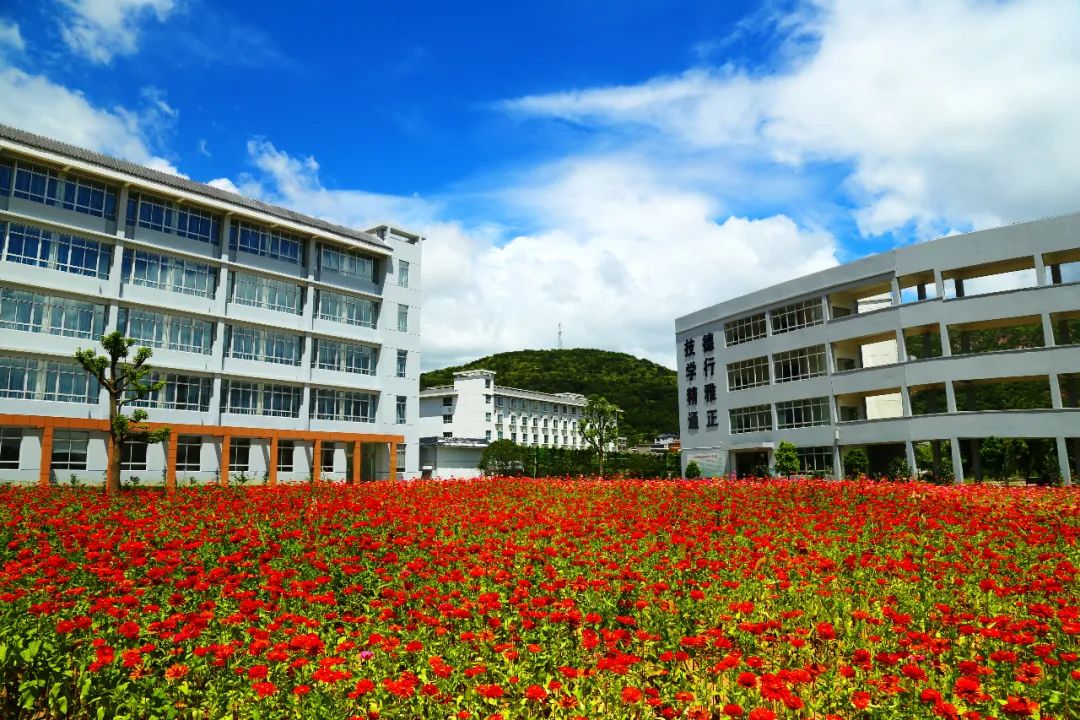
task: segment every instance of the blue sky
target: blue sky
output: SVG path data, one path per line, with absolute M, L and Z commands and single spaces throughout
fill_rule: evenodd
M 596 1 L 525 3 L 306 3 L 218 3 L 196 0 L 7 0 L 0 13 L 0 121 L 356 226 L 391 220 L 425 232 L 425 367 L 503 350 L 553 346 L 559 322 L 567 345 L 617 349 L 673 364 L 673 318 L 765 285 L 874 252 L 951 233 L 1080 209 L 1077 118 L 1080 113 L 1080 5 L 1073 0 L 797 0 L 756 2 Z

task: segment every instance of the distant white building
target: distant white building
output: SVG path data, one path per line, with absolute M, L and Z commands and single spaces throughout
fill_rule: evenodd
M 420 391 L 421 472 L 434 477 L 471 477 L 479 475 L 477 468 L 483 449 L 494 440 L 508 440 L 524 446 L 577 449 L 587 446 L 579 429 L 587 401 L 584 395 L 573 393 L 544 393 L 495 385 L 495 371 L 481 370 L 455 372 L 453 385 L 433 387 Z

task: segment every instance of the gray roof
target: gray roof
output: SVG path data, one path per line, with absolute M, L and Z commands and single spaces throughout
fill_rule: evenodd
M 109 169 L 129 174 L 136 177 L 239 206 L 363 242 L 386 248 L 386 244 L 375 235 L 332 223 L 285 208 L 269 204 L 185 178 L 149 168 L 135 163 L 115 158 L 16 128 L 0 124 L 0 138 L 30 146 L 37 149 L 66 156 L 72 159 L 96 164 Z

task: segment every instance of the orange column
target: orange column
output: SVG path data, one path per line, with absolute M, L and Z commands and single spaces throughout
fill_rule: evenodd
M 271 436 L 268 466 L 268 484 L 272 486 L 277 484 L 278 458 L 278 447 L 279 439 L 276 434 Z
M 398 444 L 392 441 L 389 445 L 390 459 L 389 457 L 388 479 L 392 481 L 396 480 L 396 470 L 397 466 L 396 461 Z
M 362 444 L 360 440 L 355 440 L 353 443 L 353 453 L 352 472 L 348 482 L 355 484 L 359 484 L 361 477 L 361 465 L 362 455 L 361 450 Z
M 176 488 L 176 473 L 178 442 L 178 436 L 174 433 L 170 433 L 167 448 L 166 473 L 165 483 L 167 492 L 174 492 Z
M 43 487 L 49 487 L 51 478 L 51 459 L 53 447 L 54 428 L 50 423 L 43 428 L 43 434 L 42 438 L 39 477 L 39 485 Z
M 220 477 L 219 482 L 222 487 L 227 487 L 229 482 L 230 453 L 231 449 L 231 436 L 225 435 L 222 439 L 222 446 L 220 472 Z
M 312 476 L 313 483 L 319 482 L 321 470 L 321 460 L 322 442 L 321 438 L 315 438 L 313 445 Z

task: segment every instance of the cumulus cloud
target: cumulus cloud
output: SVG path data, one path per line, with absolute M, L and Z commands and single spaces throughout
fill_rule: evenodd
M 775 27 L 790 38 L 771 73 L 732 66 L 691 69 L 678 76 L 655 78 L 636 85 L 594 88 L 521 98 L 503 104 L 507 109 L 528 115 L 554 117 L 633 137 L 644 128 L 690 148 L 753 148 L 758 155 L 787 166 L 842 163 L 849 169 L 845 190 L 863 234 L 876 235 L 912 225 L 920 236 L 942 233 L 954 227 L 981 227 L 1075 210 L 1080 168 L 1072 159 L 1080 150 L 1074 119 L 1080 111 L 1080 5 L 1073 0 L 1018 0 L 1010 3 L 973 0 L 821 0 L 801 3 L 791 14 L 778 17 Z
M 18 24 L 0 17 L 0 57 L 9 52 L 22 52 L 25 48 L 25 42 L 21 34 L 20 28 Z
M 152 151 L 150 137 L 164 131 L 161 109 L 152 107 L 142 110 L 131 110 L 123 108 L 107 109 L 93 104 L 82 93 L 55 83 L 43 76 L 29 74 L 17 68 L 0 66 L 0 95 L 5 101 L 0 104 L 0 122 L 83 147 L 146 165 L 173 174 L 181 174 L 171 162 Z
M 109 64 L 115 56 L 132 55 L 138 50 L 138 38 L 141 26 L 147 20 L 153 17 L 163 22 L 175 8 L 175 0 L 60 0 L 65 10 L 60 16 L 61 34 L 69 48 L 96 63 Z

